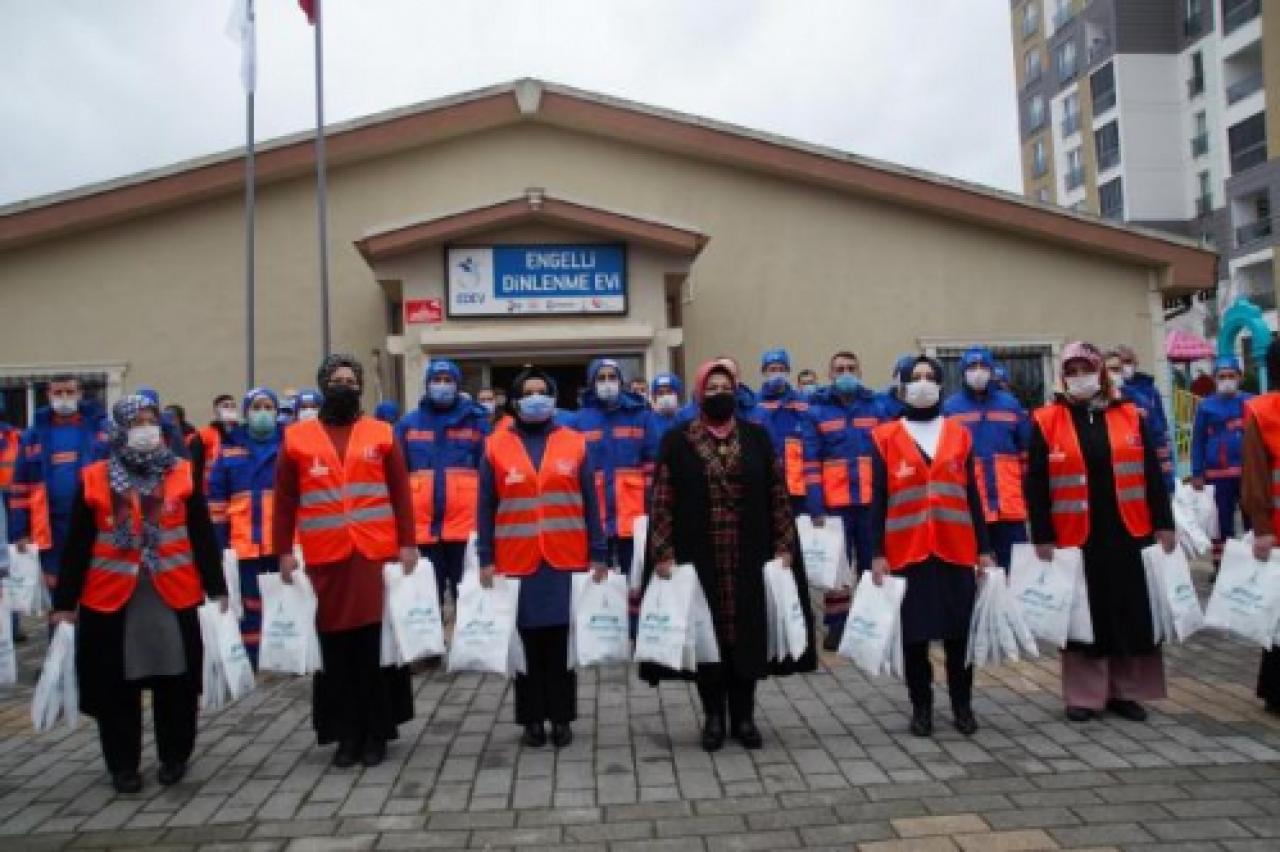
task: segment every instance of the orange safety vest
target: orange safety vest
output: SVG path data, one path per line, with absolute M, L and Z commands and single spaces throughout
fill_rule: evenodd
M 1051 512 L 1057 547 L 1082 547 L 1090 535 L 1087 468 L 1068 406 L 1061 403 L 1052 403 L 1035 411 L 1033 415 L 1047 443 L 1051 501 Z M 1127 402 L 1109 407 L 1105 413 L 1120 516 L 1129 533 L 1138 538 L 1149 536 L 1153 530 L 1146 489 L 1144 447 L 1142 442 L 1139 411 L 1135 405 Z
M 1005 521 L 1025 521 L 1027 516 L 1023 491 L 1024 462 L 1020 455 L 1006 454 L 996 454 L 991 460 L 994 468 L 996 492 L 999 505 L 999 511 L 991 511 L 987 492 L 986 461 L 980 458 L 975 459 L 977 483 L 982 499 L 986 520 L 990 523 Z
M 202 486 L 204 493 L 208 493 L 210 478 L 214 464 L 221 452 L 221 433 L 217 427 L 211 424 L 201 428 L 187 438 L 186 442 L 189 447 L 195 434 L 199 436 L 204 450 L 203 481 Z
M 90 563 L 80 601 L 81 605 L 95 611 L 109 613 L 119 611 L 129 600 L 136 586 L 142 558 L 140 539 L 142 528 L 141 504 L 137 495 L 132 495 L 129 508 L 135 541 L 123 548 L 113 541 L 116 522 L 114 501 L 109 481 L 108 462 L 104 460 L 88 465 L 81 473 L 85 501 L 93 513 L 97 530 Z M 151 578 L 158 593 L 167 605 L 175 610 L 193 607 L 204 601 L 204 590 L 195 563 L 187 529 L 186 503 L 194 488 L 190 463 L 180 459 L 166 475 L 161 486 L 162 503 L 159 514 L 158 561 Z
M 588 566 L 588 545 L 584 498 L 581 490 L 580 471 L 586 460 L 586 442 L 582 435 L 564 427 L 557 427 L 548 435 L 540 470 L 536 471 L 519 436 L 511 429 L 497 430 L 486 441 L 486 456 L 493 472 L 498 501 L 495 522 L 495 569 L 504 575 L 521 576 L 533 574 L 543 560 L 559 570 L 579 570 Z
M 227 501 L 226 515 L 229 526 L 229 543 L 239 559 L 254 559 L 275 555 L 273 538 L 274 494 L 271 489 L 260 493 L 262 511 L 261 512 L 260 541 L 255 541 L 253 518 L 253 504 L 254 492 L 246 490 L 232 494 Z
M 14 429 L 0 433 L 0 493 L 7 492 L 11 486 L 15 472 L 21 440 L 21 436 L 18 430 Z
M 478 471 L 470 468 L 450 467 L 445 470 L 445 508 L 441 534 L 442 540 L 449 542 L 465 542 L 476 529 L 476 511 L 478 495 Z M 423 469 L 410 472 L 410 478 L 415 524 L 415 537 L 418 544 L 435 544 L 435 538 L 431 533 L 434 517 L 434 469 Z
M 888 488 L 884 548 L 891 570 L 899 571 L 935 556 L 949 563 L 973 567 L 978 561 L 977 538 L 968 500 L 968 476 L 966 464 L 972 449 L 972 439 L 966 427 L 944 418 L 939 444 L 930 465 L 901 420 L 876 427 L 872 435 L 886 466 Z
M 1270 392 L 1255 397 L 1245 402 L 1245 414 L 1246 420 L 1252 419 L 1256 424 L 1266 450 L 1270 464 L 1270 473 L 1271 513 L 1273 525 L 1280 521 L 1280 392 Z M 1280 530 L 1280 525 L 1274 528 Z
M 319 420 L 301 421 L 286 428 L 283 450 L 299 470 L 299 496 L 297 538 L 307 565 L 318 565 L 342 561 L 356 551 L 371 561 L 393 560 L 397 554 L 397 530 L 393 507 L 385 476 L 384 460 L 392 452 L 394 440 L 391 425 L 363 415 L 353 427 L 344 458 L 339 459 L 335 446 Z

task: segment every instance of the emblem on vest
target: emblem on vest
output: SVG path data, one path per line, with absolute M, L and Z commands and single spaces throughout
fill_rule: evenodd
M 569 460 L 558 460 L 556 463 L 556 467 L 557 473 L 567 476 L 574 474 L 575 466 L 573 462 Z
M 519 470 L 511 469 L 506 475 L 504 481 L 507 484 L 518 484 L 525 481 L 525 477 Z
M 915 467 L 902 460 L 894 474 L 896 478 L 901 479 L 909 478 L 915 475 L 916 471 Z
M 1130 447 L 1137 448 L 1141 446 L 1141 436 L 1138 434 L 1132 434 L 1128 436 L 1127 441 Z
M 1048 460 L 1052 463 L 1063 463 L 1066 459 L 1066 454 L 1059 445 L 1055 445 L 1048 455 Z
M 379 462 L 381 459 L 381 453 L 379 448 L 375 446 L 369 446 L 364 449 L 362 454 L 365 461 L 370 462 Z
M 310 475 L 317 477 L 328 476 L 330 472 L 329 468 L 317 457 L 315 457 L 309 471 Z

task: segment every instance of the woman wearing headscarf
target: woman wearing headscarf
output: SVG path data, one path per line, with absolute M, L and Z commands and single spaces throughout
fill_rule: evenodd
M 547 373 L 529 366 L 514 379 L 510 394 L 514 415 L 511 428 L 498 429 L 489 437 L 480 464 L 477 515 L 477 548 L 481 584 L 490 588 L 495 573 L 520 579 L 517 625 L 526 656 L 527 672 L 515 678 L 515 722 L 524 727 L 523 744 L 537 748 L 547 744 L 546 722 L 552 723 L 551 740 L 557 748 L 569 745 L 576 716 L 577 676 L 567 665 L 572 573 L 592 569 L 596 583 L 605 578 L 607 549 L 601 526 L 594 477 L 582 434 L 555 422 L 556 384 Z
M 1031 536 L 1040 559 L 1050 561 L 1055 548 L 1081 547 L 1095 642 L 1071 642 L 1061 655 L 1063 697 L 1068 719 L 1079 723 L 1093 718 L 1106 709 L 1130 721 L 1144 721 L 1147 713 L 1139 702 L 1165 698 L 1166 688 L 1160 647 L 1154 640 L 1142 550 L 1156 541 L 1170 554 L 1176 546 L 1172 514 L 1156 447 L 1137 407 L 1117 394 L 1104 365 L 1103 353 L 1093 344 L 1075 341 L 1064 348 L 1061 365 L 1062 386 L 1054 401 L 1034 412 L 1026 487 Z
M 211 469 L 208 496 L 210 511 L 222 548 L 233 550 L 237 558 L 240 593 L 243 609 L 240 625 L 243 644 L 256 670 L 261 636 L 262 605 L 258 579 L 263 572 L 276 573 L 279 568 L 272 532 L 276 462 L 282 438 L 282 428 L 278 422 L 278 398 L 271 389 L 260 387 L 249 391 L 242 400 L 242 423 L 230 430 Z
M 1252 398 L 1246 405 L 1242 455 L 1243 461 L 1241 505 L 1252 524 L 1254 536 L 1253 550 L 1255 558 L 1262 562 L 1270 561 L 1276 540 L 1276 531 L 1280 524 L 1280 391 L 1271 391 Z M 1257 696 L 1263 700 L 1265 709 L 1269 714 L 1280 716 L 1280 647 L 1263 652 L 1257 686 Z M 1267 374 L 1271 381 L 1280 380 L 1280 340 L 1272 340 L 1266 354 Z
M 976 595 L 975 565 L 993 567 L 983 505 L 976 476 L 972 437 L 960 421 L 941 416 L 942 366 L 934 359 L 919 355 L 901 375 L 902 418 L 878 426 L 873 433 L 871 526 L 873 541 L 873 581 L 879 586 L 888 572 L 906 579 L 906 591 L 901 608 L 901 627 L 905 675 L 913 710 L 910 729 L 915 736 L 930 736 L 933 731 L 932 667 L 929 658 L 930 642 L 943 643 L 949 693 L 955 729 L 969 737 L 979 728 L 971 707 L 973 671 L 966 663 L 968 634 Z
M 81 711 L 97 720 L 104 758 L 117 792 L 134 794 L 141 789 L 142 689 L 151 690 L 161 785 L 172 785 L 182 779 L 195 743 L 199 694 L 202 681 L 202 644 L 196 610 L 208 594 L 226 608 L 226 590 L 221 568 L 221 556 L 203 494 L 194 479 L 191 462 L 175 456 L 162 437 L 160 412 L 154 402 L 134 394 L 113 406 L 109 457 L 85 467 L 75 501 L 59 584 L 54 594 L 51 623 L 77 623 L 76 664 Z
M 756 684 L 772 670 L 767 655 L 767 611 L 763 566 L 775 558 L 794 572 L 806 621 L 809 648 L 800 660 L 772 668 L 774 674 L 814 670 L 816 659 L 806 583 L 798 558 L 797 537 L 783 473 L 766 430 L 744 418 L 736 401 L 738 378 L 732 362 L 717 360 L 701 365 L 691 389 L 699 410 L 696 418 L 667 432 L 660 447 L 651 509 L 645 584 L 669 577 L 675 564 L 693 564 L 712 616 L 721 663 L 699 665 L 695 678 L 704 711 L 702 746 L 707 752 L 721 749 L 727 732 L 748 749 L 761 748 L 762 737 L 754 718 Z M 639 675 L 654 684 L 672 672 L 644 663 Z
M 317 374 L 323 400 L 317 420 L 301 420 L 287 428 L 279 455 L 275 484 L 274 551 L 279 554 L 282 580 L 289 584 L 299 564 L 291 551 L 296 533 L 309 579 L 318 597 L 317 625 L 324 669 L 313 682 L 313 722 L 320 745 L 338 742 L 332 765 L 346 769 L 360 760 L 366 767 L 380 764 L 386 756 L 386 743 L 398 736 L 397 725 L 412 718 L 413 710 L 408 668 L 380 668 L 380 645 L 384 595 L 383 564 L 398 559 L 411 574 L 417 563 L 410 489 L 405 460 L 388 424 L 362 414 L 363 367 L 353 356 L 336 354 L 326 357 Z

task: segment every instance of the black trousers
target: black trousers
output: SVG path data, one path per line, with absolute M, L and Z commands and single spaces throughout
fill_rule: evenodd
M 158 756 L 162 765 L 188 761 L 193 750 L 197 730 L 198 696 L 186 675 L 148 679 L 144 685 L 152 692 L 152 707 Z M 141 762 L 142 740 L 142 684 L 126 683 L 101 701 L 96 717 L 103 754 L 109 771 L 113 774 L 138 770 Z
M 933 671 L 929 656 L 929 642 L 907 644 L 903 645 L 905 676 L 911 701 L 914 707 L 933 707 L 932 687 Z M 948 686 L 953 709 L 967 709 L 971 706 L 973 676 L 973 668 L 965 665 L 967 649 L 967 638 L 945 640 L 944 647 Z
M 320 745 L 335 741 L 358 747 L 371 740 L 387 741 L 398 737 L 397 725 L 413 717 L 412 687 L 407 667 L 380 667 L 381 625 L 375 624 L 349 630 L 319 633 L 324 671 L 315 675 L 313 686 L 313 722 Z
M 743 677 L 737 673 L 734 665 L 730 662 L 699 665 L 696 675 L 696 684 L 706 717 L 726 718 L 726 707 L 731 728 L 741 722 L 754 721 L 754 708 L 757 679 Z M 732 649 L 722 649 L 722 660 L 733 660 Z
M 526 656 L 526 674 L 517 676 L 514 682 L 516 723 L 522 725 L 535 724 L 548 721 L 554 724 L 571 722 L 577 719 L 577 674 L 567 667 L 568 639 L 568 625 L 539 628 L 520 628 L 519 632 Z
M 1280 649 L 1273 649 L 1264 652 L 1262 655 L 1257 688 L 1257 696 L 1269 704 L 1280 705 Z

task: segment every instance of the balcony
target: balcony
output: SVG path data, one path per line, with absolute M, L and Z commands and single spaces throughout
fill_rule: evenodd
M 1205 30 L 1203 19 L 1199 16 L 1184 18 L 1184 36 L 1188 38 L 1194 38 L 1200 36 Z
M 1026 69 L 1026 75 L 1023 84 L 1024 89 L 1040 81 L 1043 75 L 1043 66 L 1038 63 Z
M 1193 99 L 1203 94 L 1205 90 L 1205 80 L 1203 76 L 1193 76 L 1187 80 L 1187 85 L 1188 99 Z
M 1105 37 L 1093 38 L 1089 45 L 1087 53 L 1087 60 L 1089 65 L 1092 66 L 1106 57 L 1111 50 L 1111 45 L 1109 39 Z
M 1213 201 L 1211 195 L 1202 195 L 1195 200 L 1196 216 L 1199 218 L 1207 217 L 1213 212 Z
M 1065 176 L 1065 189 L 1069 192 L 1079 188 L 1084 185 L 1085 179 L 1083 167 L 1076 167 L 1076 168 L 1068 170 Z
M 1080 114 L 1076 112 L 1065 114 L 1061 123 L 1061 135 L 1065 138 L 1072 136 L 1080 130 Z
M 1264 82 L 1264 76 L 1262 71 L 1258 71 L 1239 80 L 1235 83 L 1227 87 L 1226 94 L 1228 104 L 1233 105 L 1243 100 L 1263 88 Z
M 1093 115 L 1097 117 L 1116 107 L 1116 90 L 1113 88 L 1103 91 L 1095 91 L 1093 95 Z
M 1065 84 L 1074 79 L 1077 75 L 1079 70 L 1078 63 L 1073 57 L 1070 61 L 1057 63 L 1057 74 L 1059 84 Z
M 1110 147 L 1102 150 L 1098 152 L 1098 168 L 1099 172 L 1106 171 L 1119 165 L 1121 160 L 1121 153 L 1119 147 Z
M 1193 158 L 1203 156 L 1208 153 L 1209 145 L 1209 136 L 1207 131 L 1196 135 L 1191 141 L 1191 150 Z
M 1236 243 L 1237 247 L 1244 248 L 1273 236 L 1272 220 L 1268 218 L 1264 218 L 1235 228 Z
M 1231 160 L 1232 174 L 1238 174 L 1263 163 L 1267 162 L 1267 144 L 1265 139 L 1238 149 L 1232 149 L 1231 154 Z
M 1023 14 L 1021 30 L 1023 38 L 1028 38 L 1037 33 L 1040 27 L 1040 18 L 1038 12 L 1029 11 L 1035 6 L 1028 6 Z
M 1222 0 L 1223 34 L 1227 35 L 1259 16 L 1261 12 L 1261 0 Z
M 1059 30 L 1068 24 L 1074 17 L 1075 13 L 1069 5 L 1056 9 L 1053 17 L 1054 29 Z

